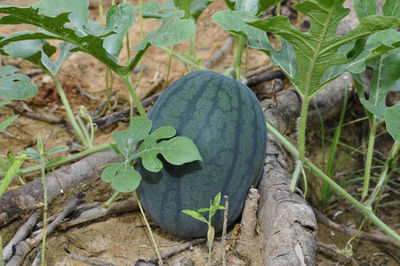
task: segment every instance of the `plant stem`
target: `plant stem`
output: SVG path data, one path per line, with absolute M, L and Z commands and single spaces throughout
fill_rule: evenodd
M 371 115 L 370 122 L 370 130 L 368 143 L 368 147 L 366 160 L 365 165 L 365 171 L 363 184 L 362 199 L 366 199 L 365 198 L 368 194 L 370 179 L 372 160 L 374 149 L 375 138 L 376 132 L 376 128 L 375 119 L 373 115 Z
M 204 70 L 206 69 L 202 67 L 196 63 L 188 59 L 173 51 L 170 51 L 172 50 L 165 47 L 157 47 L 164 51 L 171 54 L 182 62 L 186 65 L 188 65 L 193 68 L 197 70 Z
M 75 118 L 67 98 L 61 85 L 56 76 L 50 73 L 49 73 L 52 79 L 55 84 L 57 91 L 64 106 L 68 117 L 69 121 L 74 129 L 76 134 L 77 134 L 83 145 L 88 146 L 87 140 L 84 135 L 79 126 Z
M 347 200 L 362 213 L 382 230 L 396 240 L 400 242 L 400 236 L 379 219 L 373 212 L 371 206 L 366 206 L 359 202 L 334 181 L 316 166 L 308 159 L 304 158 L 303 164 L 308 167 L 311 171 L 318 175 L 323 181 L 328 183 L 335 191 Z M 277 130 L 274 127 L 269 121 L 266 121 L 267 127 L 270 133 L 276 137 L 295 157 L 299 158 L 300 153 L 290 142 L 290 141 Z
M 41 170 L 42 182 L 43 186 L 44 200 L 43 219 L 43 227 L 42 246 L 42 252 L 41 261 L 42 265 L 45 265 L 45 252 L 46 246 L 47 226 L 47 213 L 48 209 L 47 194 L 47 185 L 45 173 L 46 160 L 43 156 L 43 154 L 41 154 L 41 165 L 40 163 Z
M 4 266 L 4 260 L 3 253 L 2 238 L 0 234 L 0 265 L 3 266 Z
M 162 88 L 162 91 L 164 91 L 167 86 L 168 82 L 171 69 L 172 59 L 172 54 L 174 47 L 174 45 L 171 46 L 171 51 L 169 55 L 167 71 L 166 77 Z
M 235 59 L 235 65 L 236 79 L 240 81 L 241 77 L 241 64 L 243 51 L 244 45 L 244 38 L 241 36 L 237 37 L 235 37 L 234 47 Z
M 296 172 L 296 170 L 292 176 L 292 179 L 289 191 L 293 192 L 298 180 L 300 171 L 301 170 L 300 167 L 303 167 L 303 163 L 305 158 L 305 143 L 306 123 L 309 104 L 309 100 L 308 96 L 305 95 L 303 99 L 301 113 L 300 118 L 298 122 L 298 131 L 297 129 L 298 144 L 299 154 L 298 159 L 296 163 L 296 169 L 300 169 Z
M 108 208 L 118 197 L 121 193 L 119 192 L 115 192 L 111 197 L 111 198 L 107 200 L 107 201 L 103 206 L 106 208 Z
M 159 252 L 157 245 L 150 226 L 148 222 L 144 212 L 140 201 L 137 195 L 136 191 L 134 191 L 133 194 L 137 202 L 146 225 L 150 235 L 156 252 L 159 260 L 159 264 L 162 265 L 164 265 L 163 264 L 160 253 Z
M 121 76 L 126 85 L 135 104 L 136 105 L 140 115 L 144 117 L 146 117 L 146 113 L 139 99 L 136 94 L 129 77 L 131 75 L 129 74 L 127 75 L 125 75 Z
M 396 157 L 400 150 L 400 142 L 396 141 L 395 141 L 391 149 L 387 158 L 383 169 L 379 178 L 378 184 L 376 186 L 370 197 L 365 203 L 366 206 L 371 206 L 380 192 L 384 188 L 388 181 L 390 176 L 390 173 L 393 167 L 396 163 Z
M 60 161 L 56 161 L 55 163 L 50 163 L 46 164 L 46 169 L 54 167 L 73 161 L 91 154 L 99 152 L 108 149 L 110 143 L 106 143 L 106 144 L 95 146 L 79 153 L 73 154 L 68 156 L 64 159 Z M 16 175 L 22 175 L 34 172 L 41 170 L 41 166 L 37 164 L 37 166 L 30 167 L 22 169 L 16 172 Z M 4 171 L 0 171 L 0 176 L 3 176 L 7 173 Z

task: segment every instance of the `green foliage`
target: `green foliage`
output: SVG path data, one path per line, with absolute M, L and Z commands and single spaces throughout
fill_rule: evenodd
M 160 128 L 149 134 L 152 127 L 152 121 L 143 117 L 132 117 L 127 132 L 116 132 L 112 134 L 116 144 L 113 148 L 116 153 L 121 157 L 121 162 L 105 165 L 105 169 L 102 174 L 103 181 L 112 183 L 112 187 L 120 192 L 130 192 L 136 190 L 140 183 L 141 179 L 140 173 L 134 169 L 133 165 L 135 164 L 134 160 L 140 157 L 145 168 L 150 171 L 155 172 L 161 171 L 162 163 L 157 157 L 159 153 L 171 164 L 179 165 L 196 160 L 202 160 L 200 155 L 195 145 L 190 139 L 183 137 L 175 137 L 176 131 L 174 128 L 165 126 Z M 134 147 L 138 144 L 138 148 L 134 152 Z
M 399 117 L 400 111 L 400 103 L 397 103 L 397 104 L 391 107 L 386 108 L 384 119 L 385 119 L 387 130 L 391 135 L 397 142 L 400 142 L 400 121 Z
M 0 66 L 0 98 L 4 99 L 15 100 L 25 100 L 34 96 L 38 91 L 36 85 L 30 82 L 30 78 L 28 76 L 21 74 L 15 74 L 19 69 L 13 66 L 8 65 L 6 66 Z
M 9 185 L 22 165 L 26 157 L 26 155 L 21 155 L 15 160 L 9 168 L 6 174 L 0 183 L 0 197 L 1 197 Z
M 220 192 L 215 196 L 214 201 L 210 200 L 210 207 L 208 208 L 201 208 L 196 211 L 198 212 L 191 210 L 182 210 L 182 212 L 190 216 L 195 219 L 207 224 L 208 226 L 207 239 L 207 243 L 209 250 L 209 254 L 208 265 L 211 265 L 211 255 L 215 234 L 215 230 L 211 223 L 212 218 L 218 210 L 225 210 L 224 206 L 221 206 L 220 203 L 221 198 L 221 194 Z M 208 217 L 208 221 L 205 217 L 200 214 L 200 212 L 207 212 L 209 213 Z
M 249 24 L 265 31 L 273 33 L 280 36 L 290 43 L 294 50 L 295 63 L 290 68 L 297 68 L 297 75 L 289 74 L 284 67 L 282 69 L 303 97 L 310 97 L 315 94 L 320 90 L 328 83 L 344 72 L 338 72 L 328 78 L 323 78 L 324 74 L 331 66 L 345 64 L 347 61 L 346 55 L 338 49 L 344 45 L 384 29 L 400 27 L 400 20 L 396 18 L 390 17 L 370 16 L 362 19 L 359 25 L 342 37 L 337 36 L 336 32 L 338 24 L 350 11 L 342 7 L 344 0 L 335 0 L 327 1 L 319 0 L 317 1 L 305 1 L 296 5 L 295 9 L 309 16 L 311 27 L 309 32 L 305 33 L 299 31 L 293 27 L 287 17 L 280 16 L 249 22 Z M 280 66 L 282 61 L 286 63 L 286 58 L 275 57 L 275 60 Z

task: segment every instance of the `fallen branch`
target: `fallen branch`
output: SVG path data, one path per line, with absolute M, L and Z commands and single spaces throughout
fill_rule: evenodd
M 29 218 L 18 230 L 14 236 L 11 240 L 3 250 L 4 260 L 7 261 L 10 259 L 13 254 L 13 248 L 20 242 L 26 239 L 26 238 L 31 232 L 33 228 L 39 219 L 40 218 L 40 214 L 38 212 L 34 212 Z
M 317 209 L 313 208 L 314 213 L 318 221 L 327 226 L 333 229 L 343 233 L 349 236 L 353 236 L 357 233 L 357 229 L 355 228 L 351 228 L 345 225 L 336 223 L 320 212 Z M 400 249 L 400 243 L 396 241 L 392 238 L 386 235 L 385 235 L 378 233 L 369 233 L 361 231 L 358 236 L 358 238 L 369 241 L 374 242 L 376 242 L 384 244 L 388 244 L 392 246 Z
M 37 247 L 41 242 L 44 233 L 42 233 L 33 238 L 27 239 L 16 244 L 15 249 L 15 253 L 8 262 L 7 265 L 13 266 L 22 264 L 25 258 L 33 248 Z M 83 197 L 83 193 L 79 193 L 67 206 L 63 212 L 50 224 L 47 229 L 46 235 L 49 235 L 62 221 L 66 216 L 74 210 L 80 201 Z
M 115 265 L 111 263 L 107 263 L 97 260 L 84 256 L 77 254 L 68 250 L 67 251 L 67 252 L 71 258 L 72 258 L 79 261 L 87 263 L 91 265 L 102 266 L 115 266 Z
M 51 114 L 42 112 L 35 112 L 27 110 L 20 105 L 15 103 L 11 103 L 4 106 L 11 108 L 16 113 L 21 115 L 32 119 L 37 120 L 51 124 L 65 124 L 65 120 L 63 118 L 59 118 Z
M 285 76 L 282 71 L 278 70 L 277 71 L 273 71 L 263 74 L 257 76 L 253 78 L 248 79 L 246 85 L 250 87 L 257 85 L 263 82 L 268 81 L 279 78 L 282 79 L 285 77 Z
M 190 241 L 189 241 L 173 247 L 171 250 L 166 251 L 161 254 L 161 258 L 164 259 L 168 258 L 192 246 L 197 245 L 206 241 L 205 239 L 195 239 Z M 158 257 L 156 257 L 152 259 L 149 261 L 154 263 L 158 261 Z
M 128 107 L 118 112 L 113 113 L 104 117 L 98 119 L 94 121 L 94 126 L 97 128 L 102 128 L 108 126 L 117 122 L 123 118 L 125 117 L 129 117 L 130 113 L 130 107 Z M 161 96 L 162 92 L 160 92 L 142 101 L 142 106 L 145 108 L 149 106 L 154 104 L 157 99 Z M 137 107 L 135 106 L 133 112 L 138 113 Z
M 55 171 L 46 175 L 48 191 L 49 202 L 58 196 L 69 188 L 89 179 L 99 177 L 102 171 L 99 167 L 107 163 L 113 162 L 118 160 L 118 158 L 113 151 L 109 150 L 96 153 L 70 165 L 62 167 Z M 0 226 L 3 226 L 19 216 L 20 215 L 37 208 L 39 202 L 41 202 L 43 198 L 43 188 L 41 179 L 37 179 L 23 186 L 3 194 L 0 198 Z
M 126 200 L 122 201 L 119 201 L 112 204 L 107 208 L 100 206 L 84 211 L 78 215 L 70 219 L 65 221 L 60 225 L 60 229 L 65 230 L 73 226 L 77 226 L 77 225 L 85 223 L 94 221 L 114 214 L 118 214 L 127 212 L 138 211 L 139 209 L 137 202 L 134 200 Z
M 352 265 L 357 266 L 359 265 L 355 259 L 351 257 L 348 257 L 342 253 L 340 251 L 335 245 L 329 245 L 318 241 L 317 243 L 318 247 L 319 250 L 325 253 L 334 258 L 341 257 L 346 263 L 350 263 Z
M 233 38 L 230 34 L 227 39 L 225 41 L 223 45 L 208 61 L 204 63 L 203 67 L 207 69 L 209 69 L 215 64 L 231 49 L 233 42 Z

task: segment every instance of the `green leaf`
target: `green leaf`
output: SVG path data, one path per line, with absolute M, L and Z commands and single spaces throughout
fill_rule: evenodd
M 357 16 L 359 20 L 372 15 L 376 15 L 376 1 L 374 0 L 353 0 L 353 6 Z
M 59 152 L 64 151 L 68 149 L 66 146 L 58 146 L 60 147 L 56 147 L 52 149 L 45 153 L 47 157 L 48 156 L 49 156 Z
M 162 167 L 162 162 L 156 157 L 160 153 L 170 164 L 179 165 L 196 160 L 202 160 L 197 148 L 191 140 L 185 137 L 177 137 L 167 140 L 161 141 L 159 140 L 171 138 L 176 134 L 176 130 L 171 127 L 165 126 L 155 130 L 152 134 L 146 137 L 138 149 L 134 154 L 134 158 L 141 157 L 143 165 L 147 170 L 154 172 L 160 171 Z
M 14 162 L 8 170 L 0 185 L 0 197 L 1 197 L 9 185 L 19 169 L 22 165 L 26 157 L 26 155 L 20 155 L 17 160 L 14 161 Z
M 238 11 L 245 11 L 253 15 L 257 15 L 258 11 L 259 0 L 238 0 L 235 2 L 235 6 L 234 9 Z
M 269 51 L 273 49 L 269 42 L 269 41 L 265 32 L 254 27 L 248 25 L 247 22 L 251 22 L 256 20 L 257 18 L 249 12 L 243 11 L 233 11 L 228 9 L 215 13 L 212 17 L 212 21 L 218 25 L 223 29 L 236 36 L 240 35 L 248 40 L 248 45 L 253 48 L 263 50 Z
M 384 6 L 383 4 L 382 9 L 384 16 L 392 16 L 400 18 L 400 0 L 386 0 Z
M 259 0 L 258 5 L 258 15 L 277 4 L 281 2 L 281 0 Z
M 190 5 L 190 13 L 196 22 L 200 16 L 203 12 L 208 6 L 210 4 L 214 1 L 212 0 L 194 0 Z
M 219 206 L 221 198 L 221 192 L 219 192 L 215 197 L 213 202 L 213 206 Z
M 388 91 L 400 91 L 400 48 L 386 53 L 379 57 L 374 59 L 367 62 L 367 66 L 371 67 L 374 70 L 368 100 L 361 98 L 359 99 L 362 103 L 376 118 L 380 119 L 384 119 L 386 106 L 385 102 Z
M 19 115 L 14 115 L 1 122 L 0 125 L 0 131 L 2 131 L 10 125 L 14 120 L 18 118 Z
M 43 7 L 43 3 L 37 6 L 45 9 L 44 10 L 31 7 L 21 7 L 0 5 L 0 13 L 9 14 L 0 18 L 0 24 L 30 24 L 40 27 L 50 34 L 47 36 L 57 36 L 53 39 L 60 39 L 73 44 L 77 47 L 75 50 L 79 50 L 90 54 L 121 75 L 128 74 L 129 68 L 121 66 L 114 61 L 103 47 L 104 38 L 113 32 L 100 32 L 94 33 L 93 29 L 97 27 L 93 27 L 94 22 L 89 21 L 86 27 L 82 26 L 82 30 L 80 25 L 84 25 L 82 21 L 82 15 L 78 9 L 73 17 L 69 16 L 73 13 L 66 13 L 55 11 L 57 6 L 51 7 Z M 80 4 L 75 7 L 85 6 L 87 1 L 86 0 L 81 4 Z M 1 39 L 0 41 L 0 49 L 3 45 Z M 34 35 L 34 38 L 38 38 L 40 35 Z M 72 3 L 63 1 L 69 5 Z M 88 32 L 82 32 L 85 28 Z M 61 9 L 65 8 L 63 5 Z M 81 0 L 75 0 L 79 2 Z M 86 12 L 84 9 L 82 12 Z M 76 9 L 71 7 L 71 9 Z
M 249 24 L 265 31 L 279 35 L 288 41 L 293 48 L 296 56 L 296 60 L 297 72 L 296 76 L 291 75 L 282 69 L 303 97 L 311 97 L 324 87 L 324 86 L 342 73 L 337 73 L 329 79 L 323 79 L 324 73 L 333 66 L 347 63 L 346 55 L 339 51 L 339 48 L 348 43 L 384 29 L 400 27 L 400 19 L 389 17 L 370 16 L 361 20 L 360 24 L 355 28 L 342 37 L 336 35 L 338 23 L 349 13 L 349 10 L 342 7 L 344 0 L 315 0 L 313 1 L 305 1 L 296 5 L 295 9 L 306 14 L 310 17 L 310 31 L 306 33 L 301 32 L 294 28 L 287 17 L 280 16 L 249 22 Z
M 141 180 L 141 176 L 139 172 L 134 169 L 130 164 L 126 163 L 113 163 L 103 170 L 101 177 L 103 181 L 107 182 L 111 182 L 113 188 L 120 192 L 131 192 L 135 190 L 139 185 Z
M 399 117 L 400 111 L 400 102 L 395 105 L 391 107 L 386 108 L 385 117 L 385 121 L 387 130 L 392 137 L 398 142 L 400 142 L 400 121 Z
M 235 6 L 235 0 L 224 0 L 225 3 L 229 9 L 234 10 Z
M 211 209 L 207 208 L 201 208 L 196 211 L 198 212 L 207 212 Z
M 39 162 L 41 161 L 40 154 L 35 150 L 31 148 L 27 148 L 27 150 L 22 152 L 19 152 L 19 154 L 24 155 L 26 155 Z
M 67 26 L 73 29 L 81 36 L 86 36 L 84 28 L 88 24 L 89 6 L 89 0 L 67 0 L 69 1 L 61 0 L 42 0 L 33 4 L 32 7 L 39 10 L 38 14 L 50 17 L 57 17 L 61 14 L 68 13 L 68 18 L 71 23 Z
M 208 224 L 208 222 L 206 218 L 205 218 L 200 214 L 192 210 L 183 210 L 182 212 L 198 220 L 207 224 Z
M 175 0 L 173 1 L 175 5 L 175 6 L 184 11 L 185 13 L 183 18 L 186 19 L 190 18 L 191 16 L 190 10 L 190 6 L 193 1 L 194 0 Z
M 186 13 L 182 10 L 177 10 L 174 5 L 172 1 L 169 1 L 164 3 L 160 5 L 155 1 L 151 1 L 153 2 L 145 2 L 143 3 L 142 12 L 142 16 L 145 18 L 152 18 L 159 19 L 163 21 L 169 21 L 176 20 L 182 18 L 185 14 Z M 133 10 L 135 14 L 139 14 L 139 6 L 135 6 Z
M 121 152 L 127 161 L 132 153 L 133 148 L 138 142 L 143 140 L 150 132 L 152 126 L 152 122 L 148 119 L 140 116 L 131 118 L 130 124 L 127 132 L 119 131 L 121 132 L 115 132 L 111 135 L 115 141 L 119 151 Z
M 4 99 L 17 100 L 25 100 L 34 96 L 38 91 L 36 85 L 30 82 L 30 78 L 28 76 L 21 74 L 15 74 L 18 70 L 18 68 L 11 66 L 0 66 L 0 98 Z
M 11 101 L 0 101 L 0 106 L 3 106 L 11 103 Z M 0 66 L 0 70 L 1 72 L 1 68 Z
M 131 28 L 135 21 L 134 13 L 133 8 L 130 3 L 122 3 L 117 6 L 113 6 L 107 11 L 106 18 L 106 30 L 115 33 L 108 36 L 104 39 L 103 46 L 113 60 L 116 62 L 118 61 L 118 57 L 122 48 L 124 39 L 130 28 Z
M 145 49 L 147 45 L 151 44 L 151 45 L 160 47 L 164 47 L 183 42 L 185 40 L 190 39 L 193 34 L 195 30 L 195 26 L 192 20 L 188 19 L 183 19 L 171 23 L 169 22 L 165 22 L 157 29 L 149 32 L 138 46 L 132 48 L 138 51 Z
M 215 234 L 215 230 L 213 226 L 209 225 L 207 235 L 207 241 L 208 245 L 212 245 L 212 244 L 214 241 Z

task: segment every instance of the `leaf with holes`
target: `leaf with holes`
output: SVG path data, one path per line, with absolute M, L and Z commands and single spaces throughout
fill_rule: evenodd
M 19 69 L 13 66 L 0 66 L 0 98 L 12 100 L 25 100 L 34 96 L 35 96 L 38 91 L 36 85 L 31 82 L 29 77 L 25 75 L 16 73 Z

